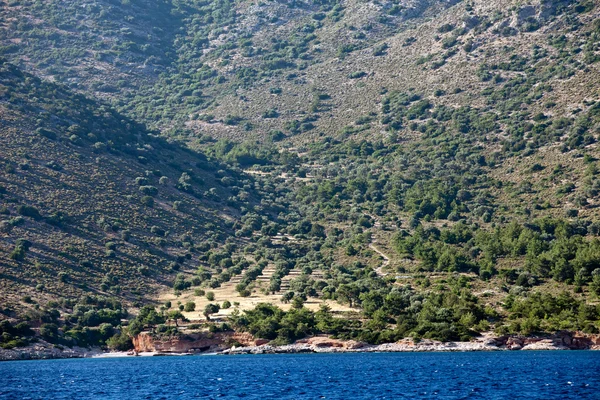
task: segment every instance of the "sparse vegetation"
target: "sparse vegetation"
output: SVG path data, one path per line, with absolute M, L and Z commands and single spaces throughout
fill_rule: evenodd
M 155 2 L 136 0 L 85 5 L 68 0 L 60 2 L 9 1 L 0 12 L 6 24 L 0 28 L 0 116 L 4 124 L 0 138 L 0 252 L 6 261 L 0 279 L 0 345 L 5 349 L 26 345 L 36 335 L 58 346 L 97 345 L 130 349 L 132 336 L 144 330 L 174 336 L 186 321 L 203 315 L 215 332 L 222 317 L 235 328 L 283 344 L 317 333 L 378 343 L 409 337 L 464 341 L 484 331 L 527 334 L 563 329 L 599 331 L 600 262 L 599 163 L 600 102 L 597 85 L 600 25 L 594 18 L 599 7 L 592 1 L 544 2 L 527 6 L 517 2 L 425 2 L 416 8 L 395 4 L 325 1 L 265 2 L 249 7 L 237 2 Z M 162 287 L 163 305 L 155 309 L 156 287 Z M 315 309 L 323 301 L 340 309 Z M 135 317 L 126 308 L 140 310 Z

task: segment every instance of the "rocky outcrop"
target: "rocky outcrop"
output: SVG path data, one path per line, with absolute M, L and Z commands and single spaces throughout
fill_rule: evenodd
M 24 348 L 6 349 L 0 349 L 0 361 L 30 360 L 51 359 L 78 358 L 83 358 L 92 357 L 102 353 L 100 349 L 88 349 L 77 347 L 67 348 L 69 347 L 59 347 L 41 340 L 37 342 Z
M 353 341 L 325 340 L 314 340 L 310 339 L 305 341 L 300 341 L 290 345 L 280 346 L 273 346 L 269 345 L 261 346 L 253 346 L 238 348 L 233 348 L 225 350 L 220 354 L 269 354 L 292 353 L 326 353 L 349 352 L 430 352 L 435 351 L 439 352 L 462 351 L 497 351 L 503 349 L 495 345 L 482 342 L 441 342 L 430 340 L 425 340 L 417 342 L 410 339 L 406 339 L 395 343 L 389 343 L 377 345 L 370 345 L 365 343 Z
M 559 332 L 553 335 L 537 336 L 505 336 L 494 339 L 499 346 L 503 346 L 510 350 L 542 350 L 547 349 L 551 350 L 560 349 L 580 350 L 591 349 L 600 349 L 600 335 L 563 331 L 565 332 Z
M 269 345 L 267 340 L 255 338 L 247 333 L 210 333 L 206 332 L 179 337 L 163 338 L 157 338 L 148 333 L 142 333 L 133 339 L 136 352 L 140 353 L 147 352 L 167 354 L 186 354 L 210 351 L 222 354 L 300 353 L 307 352 L 321 353 L 342 352 L 417 352 L 440 351 L 487 351 L 510 350 L 559 350 L 600 349 L 600 335 L 592 335 L 579 332 L 560 332 L 554 335 L 526 336 L 509 335 L 500 337 L 485 335 L 470 342 L 441 342 L 433 340 L 425 340 L 415 341 L 411 339 L 405 339 L 395 343 L 372 345 L 358 341 L 333 339 L 325 336 L 317 336 L 300 340 L 293 344 L 280 346 Z
M 325 336 L 317 336 L 300 340 L 293 344 L 280 346 L 269 345 L 267 340 L 254 338 L 251 334 L 230 332 L 212 333 L 207 332 L 190 334 L 174 337 L 159 338 L 145 331 L 133 338 L 134 351 L 130 353 L 104 353 L 99 349 L 63 348 L 41 341 L 24 348 L 6 350 L 0 348 L 0 361 L 38 359 L 67 358 L 79 358 L 112 355 L 118 356 L 133 355 L 192 354 L 207 352 L 212 352 L 220 354 L 258 354 L 303 353 L 368 352 L 426 352 L 489 351 L 532 350 L 600 350 L 600 335 L 565 331 L 551 335 L 529 336 L 508 335 L 500 337 L 496 337 L 490 334 L 481 336 L 470 342 L 441 342 L 427 339 L 418 341 L 406 339 L 393 343 L 373 345 L 358 341 L 333 339 Z
M 316 336 L 307 339 L 303 339 L 296 342 L 296 344 L 307 344 L 312 347 L 317 348 L 326 348 L 344 350 L 354 350 L 362 348 L 368 344 L 362 342 L 351 340 L 343 341 L 345 340 L 334 339 L 324 336 Z
M 353 341 L 344 341 L 322 337 L 318 337 L 302 340 L 290 345 L 280 346 L 263 345 L 259 346 L 234 347 L 224 350 L 220 354 L 259 354 L 302 353 L 308 352 L 317 353 L 350 352 L 433 352 L 496 351 L 523 350 L 569 350 L 592 349 L 600 350 L 600 335 L 591 335 L 578 332 L 560 332 L 554 335 L 531 337 L 510 336 L 496 337 L 489 335 L 480 337 L 470 342 L 441 342 L 433 340 L 425 340 L 415 341 L 411 339 L 406 339 L 393 343 L 374 345 Z
M 260 345 L 266 343 L 259 339 L 257 340 L 251 335 L 247 333 L 238 333 L 228 332 L 212 333 L 208 332 L 189 334 L 178 337 L 170 337 L 162 338 L 156 337 L 147 332 L 143 332 L 132 339 L 135 352 L 140 353 L 152 352 L 157 353 L 198 353 L 208 351 L 217 351 L 237 345 L 248 346 Z

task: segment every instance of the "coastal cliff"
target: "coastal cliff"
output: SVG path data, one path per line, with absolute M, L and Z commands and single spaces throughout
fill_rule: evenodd
M 99 348 L 88 349 L 79 347 L 65 348 L 55 346 L 42 340 L 25 348 L 0 349 L 0 361 L 71 358 L 83 358 L 105 356 L 201 354 L 211 353 L 227 355 L 248 354 L 320 353 L 355 352 L 437 352 L 492 351 L 543 350 L 600 350 L 600 335 L 564 331 L 551 335 L 527 336 L 508 335 L 497 337 L 490 334 L 481 336 L 469 342 L 443 342 L 426 339 L 421 340 L 405 339 L 397 342 L 374 345 L 358 341 L 336 339 L 324 336 L 316 336 L 296 341 L 292 344 L 278 346 L 269 344 L 268 340 L 257 338 L 248 333 L 223 332 L 217 333 L 202 332 L 175 337 L 157 337 L 145 331 L 132 338 L 134 349 L 127 353 L 108 353 Z
M 428 339 L 417 341 L 408 338 L 398 342 L 376 345 L 350 340 L 342 340 L 319 336 L 300 340 L 292 344 L 279 346 L 270 345 L 267 340 L 253 338 L 249 333 L 220 333 L 209 335 L 190 335 L 179 338 L 155 338 L 148 333 L 142 333 L 133 339 L 135 351 L 139 353 L 146 352 L 152 352 L 166 354 L 199 353 L 210 351 L 222 354 L 249 354 L 323 352 L 416 352 L 439 351 L 491 351 L 514 350 L 600 350 L 600 335 L 592 335 L 579 332 L 559 332 L 553 335 L 525 336 L 506 336 L 496 337 L 489 335 L 484 335 L 470 342 L 441 342 Z
M 143 332 L 132 338 L 135 353 L 142 353 L 148 352 L 159 353 L 198 353 L 210 350 L 220 350 L 234 346 L 258 346 L 267 342 L 260 339 L 256 339 L 251 335 L 247 333 L 222 332 L 220 333 L 202 333 L 190 334 L 179 337 L 168 337 L 158 338 L 147 332 Z

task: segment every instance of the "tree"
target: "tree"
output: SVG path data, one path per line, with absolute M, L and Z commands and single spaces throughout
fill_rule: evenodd
M 154 326 L 165 322 L 165 318 L 163 315 L 159 315 L 156 311 L 152 306 L 145 306 L 140 309 L 139 315 L 135 319 L 131 321 L 128 327 L 129 333 L 134 336 L 140 333 L 147 326 L 151 328 Z
M 220 308 L 218 304 L 214 304 L 210 303 L 206 305 L 203 313 L 207 320 L 207 321 L 210 320 L 210 315 L 219 312 Z
M 334 324 L 334 320 L 331 312 L 331 308 L 326 303 L 320 304 L 319 310 L 315 314 L 316 330 L 325 333 L 331 333 Z
M 337 297 L 340 301 L 349 303 L 350 307 L 353 307 L 354 303 L 359 299 L 360 292 L 358 287 L 355 285 L 343 284 L 339 286 L 336 292 Z
M 44 340 L 49 341 L 47 342 L 53 343 L 57 342 L 59 338 L 59 333 L 58 326 L 55 324 L 51 323 L 42 324 L 40 328 L 40 334 Z
M 302 308 L 304 304 L 304 299 L 301 297 L 297 296 L 293 298 L 292 303 L 292 307 L 295 309 L 300 309 Z
M 176 326 L 178 327 L 178 325 L 177 321 L 180 320 L 183 322 L 184 322 L 188 321 L 186 317 L 178 310 L 176 310 L 169 312 L 167 315 L 169 320 L 173 320 L 174 321 Z
M 600 297 L 600 268 L 599 268 L 592 270 L 592 281 L 590 285 L 590 288 L 593 293 Z
M 282 295 L 281 302 L 284 303 L 289 303 L 294 297 L 295 293 L 292 291 L 288 291 Z
M 185 303 L 184 311 L 189 312 L 191 312 L 195 311 L 196 306 L 195 302 L 190 302 L 192 301 Z
M 130 350 L 133 346 L 132 340 L 128 335 L 123 332 L 116 334 L 108 339 L 106 343 L 109 349 L 114 350 L 121 351 L 125 351 Z

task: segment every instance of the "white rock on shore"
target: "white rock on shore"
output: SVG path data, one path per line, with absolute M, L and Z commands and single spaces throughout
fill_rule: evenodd
M 319 337 L 312 338 L 289 345 L 279 346 L 264 345 L 233 348 L 224 350 L 218 353 L 227 355 L 242 354 L 268 354 L 291 353 L 327 353 L 350 352 L 453 352 L 486 351 L 533 350 L 569 350 L 567 346 L 562 345 L 551 339 L 542 339 L 525 344 L 520 341 L 505 343 L 496 341 L 493 337 L 488 335 L 471 342 L 442 342 L 431 340 L 424 340 L 417 342 L 407 339 L 394 343 L 375 345 L 352 341 L 344 341 Z
M 25 360 L 48 359 L 82 358 L 92 357 L 103 353 L 103 351 L 99 348 L 88 349 L 75 346 L 71 348 L 67 347 L 57 347 L 49 343 L 42 341 L 40 341 L 24 348 L 8 349 L 0 349 L 0 361 Z
M 449 342 L 445 343 L 429 340 L 425 340 L 415 344 L 411 341 L 406 341 L 376 345 L 369 345 L 364 343 L 354 342 L 354 346 L 347 346 L 345 342 L 339 342 L 335 341 L 333 345 L 328 346 L 321 343 L 301 343 L 279 346 L 264 345 L 233 348 L 224 350 L 219 354 L 268 354 L 291 353 L 327 353 L 350 352 L 453 352 L 476 351 L 499 351 L 508 349 L 484 342 Z

